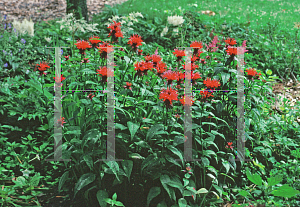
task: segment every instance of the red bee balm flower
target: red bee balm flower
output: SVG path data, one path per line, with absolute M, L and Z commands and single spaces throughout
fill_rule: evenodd
M 105 58 L 105 59 L 107 58 L 107 54 L 113 51 L 114 50 L 110 47 L 114 47 L 113 46 L 105 42 L 103 44 L 99 44 L 99 47 L 95 47 L 99 50 L 98 52 L 100 53 L 101 57 L 101 58 Z
M 136 51 L 138 46 L 139 46 L 143 45 L 140 43 L 143 42 L 141 38 L 138 34 L 133 35 L 131 36 L 129 42 L 128 40 L 128 45 L 129 43 L 132 47 L 134 51 Z
M 178 62 L 181 61 L 183 56 L 185 56 L 185 51 L 183 50 L 174 49 L 174 50 L 173 54 L 176 55 L 177 59 L 176 61 Z
M 40 67 L 38 69 L 40 72 L 40 77 L 42 74 L 46 75 L 46 73 L 44 71 L 48 68 L 50 68 L 50 66 L 48 66 L 48 64 L 44 62 L 43 63 L 37 64 L 35 65 Z M 33 71 L 36 71 L 36 67 L 35 70 Z
M 213 92 L 205 91 L 200 91 L 201 98 L 204 102 L 207 98 L 211 97 L 215 97 L 211 94 L 213 94 Z
M 191 106 L 195 101 L 191 99 L 187 98 L 187 103 L 185 103 L 185 95 L 184 97 L 182 96 L 180 100 L 179 100 L 184 107 L 185 104 Z
M 100 37 L 96 36 L 93 36 L 89 38 L 89 42 L 93 45 L 91 46 L 95 48 L 98 43 L 103 41 L 100 40 Z
M 256 79 L 258 79 L 261 74 L 262 73 L 259 73 L 255 70 L 257 69 L 252 68 L 248 68 L 247 70 L 246 68 L 246 72 L 249 80 L 253 78 L 254 77 Z
M 84 53 L 85 55 L 85 51 L 87 48 L 91 48 L 92 47 L 88 42 L 83 40 L 79 40 L 76 44 L 75 42 L 76 47 L 81 51 L 79 53 L 83 55 Z
M 236 44 L 237 44 L 235 39 L 233 38 L 227 38 L 229 39 L 225 40 L 226 43 L 232 46 Z
M 61 74 L 61 75 L 61 82 L 67 78 L 63 77 L 63 74 Z M 56 80 L 57 83 L 59 81 L 55 79 L 55 76 L 54 78 L 53 76 L 54 80 Z M 63 84 L 60 85 L 63 86 Z
M 237 55 L 237 48 L 231 47 L 229 46 L 227 50 L 225 51 L 229 54 L 227 55 Z
M 111 29 L 110 33 L 109 33 L 108 37 L 112 36 L 112 42 L 118 42 L 118 38 L 121 37 L 123 38 L 123 35 L 121 31 L 121 24 L 119 21 L 117 24 L 115 20 L 114 22 L 113 20 L 114 24 L 112 24 L 108 27 L 107 28 Z
M 211 78 L 208 78 L 202 82 L 206 85 L 207 88 L 212 88 L 212 89 L 216 88 L 220 86 L 220 84 L 218 80 L 211 80 Z
M 162 77 L 167 79 L 168 81 L 167 85 L 168 84 L 169 85 L 171 84 L 173 80 L 177 80 L 178 78 L 177 73 L 173 71 L 169 70 L 165 72 L 164 73 L 162 76 Z
M 113 71 L 109 70 L 108 70 L 106 66 L 100 67 L 100 70 L 97 70 L 97 73 L 96 74 L 102 75 L 102 82 L 107 82 L 107 77 L 112 77 L 113 75 Z
M 194 50 L 193 54 L 196 55 L 201 48 L 203 48 L 202 42 L 195 41 L 191 43 L 190 46 L 191 47 L 196 47 L 198 48 L 193 48 Z
M 172 105 L 172 101 L 174 100 L 178 100 L 178 97 L 177 90 L 171 89 L 173 88 L 168 88 L 167 90 L 165 89 L 162 90 L 159 96 L 159 99 L 163 99 L 167 108 L 171 108 L 173 107 Z

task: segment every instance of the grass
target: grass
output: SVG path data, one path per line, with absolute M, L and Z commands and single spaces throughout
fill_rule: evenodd
M 146 4 L 142 1 L 136 0 L 130 0 L 120 5 L 116 5 L 115 8 L 117 8 L 120 14 L 128 14 L 131 12 L 141 12 L 148 15 L 150 19 L 154 19 L 154 17 L 159 17 L 165 20 L 170 14 L 175 15 L 179 15 L 183 13 L 178 9 L 180 6 L 182 11 L 186 11 L 190 10 L 189 4 L 197 4 L 197 7 L 194 7 L 196 11 L 204 11 L 209 10 L 217 13 L 213 18 L 212 16 L 213 21 L 239 23 L 244 23 L 251 22 L 250 28 L 257 32 L 261 32 L 261 27 L 266 27 L 268 22 L 274 23 L 279 21 L 279 29 L 285 31 L 294 26 L 294 22 L 300 22 L 300 6 L 297 0 L 286 1 L 274 0 L 252 0 L 251 2 L 243 0 L 232 0 L 196 1 L 190 0 L 188 1 L 184 0 L 180 1 L 170 0 L 148 0 Z M 170 11 L 170 13 L 165 13 L 166 9 Z

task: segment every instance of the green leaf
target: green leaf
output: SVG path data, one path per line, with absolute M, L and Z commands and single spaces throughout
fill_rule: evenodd
M 229 73 L 221 72 L 221 74 L 223 85 L 225 85 L 225 84 L 228 80 L 230 78 L 230 74 Z
M 123 125 L 118 123 L 115 123 L 115 129 L 119 129 L 124 130 L 128 128 Z
M 131 136 L 131 142 L 133 138 L 137 131 L 140 126 L 139 124 L 133 123 L 129 121 L 128 123 L 127 121 L 127 125 L 129 129 Z
M 239 190 L 239 194 L 244 197 L 248 197 L 246 198 L 251 197 L 253 198 L 251 194 L 247 191 L 243 190 Z
M 113 203 L 117 206 L 124 206 L 120 201 L 116 201 Z
M 202 188 L 198 190 L 196 194 L 204 193 L 208 193 L 208 190 L 206 188 Z
M 104 161 L 109 167 L 116 176 L 117 180 L 120 181 L 118 177 L 117 171 L 118 173 L 119 171 L 119 166 L 117 162 L 115 161 Z
M 161 191 L 160 187 L 152 187 L 149 192 L 147 198 L 147 205 L 148 207 L 152 199 L 159 195 L 161 192 Z
M 157 135 L 157 132 L 165 128 L 163 126 L 162 124 L 156 124 L 152 126 L 148 131 L 146 137 L 146 141 L 148 141 L 153 138 L 156 133 Z
M 128 156 L 135 159 L 146 159 L 140 155 L 141 154 L 136 153 L 132 153 Z
M 29 86 L 32 87 L 32 88 L 37 90 L 41 93 L 43 93 L 42 87 L 41 83 L 34 79 L 30 79 L 29 81 L 24 83 L 25 86 Z
M 261 186 L 262 184 L 262 179 L 260 175 L 256 174 L 256 173 L 252 175 L 249 171 L 248 167 L 246 173 L 248 179 L 256 185 Z
M 268 183 L 268 187 L 273 186 L 278 184 L 283 180 L 283 176 L 281 175 L 277 175 L 274 177 L 267 178 Z
M 122 162 L 121 163 L 125 173 L 128 178 L 128 181 L 130 181 L 130 176 L 132 171 L 133 165 L 133 161 L 131 160 L 125 160 Z
M 91 183 L 95 180 L 96 176 L 95 174 L 91 173 L 85 173 L 87 174 L 83 174 L 79 179 L 75 186 L 74 194 L 74 198 L 72 199 L 74 199 L 76 195 L 82 188 Z
M 105 199 L 109 198 L 108 197 L 108 193 L 104 190 L 99 190 L 96 195 L 97 197 L 97 199 L 101 207 L 105 207 L 107 206 L 107 202 L 105 202 Z
M 201 157 L 201 160 L 204 166 L 208 166 L 210 163 L 209 159 L 205 157 Z
M 115 192 L 114 195 L 112 197 L 115 202 L 117 198 L 117 194 Z
M 184 198 L 180 198 L 178 201 L 179 207 L 186 207 L 187 206 L 187 202 Z
M 84 155 L 83 158 L 86 163 L 91 170 L 92 170 L 93 166 L 93 160 L 91 156 L 89 155 Z
M 290 198 L 295 196 L 299 194 L 300 192 L 300 191 L 294 189 L 287 184 L 284 185 L 271 192 L 271 194 L 273 194 L 275 196 L 281 197 L 285 197 Z
M 230 166 L 228 161 L 223 161 L 222 163 L 226 170 L 226 174 L 229 172 Z
M 180 167 L 183 167 L 177 162 L 179 161 L 177 161 L 171 156 L 167 154 L 165 155 L 164 155 L 167 161 L 168 161 Z
M 92 81 L 86 81 L 86 84 L 89 84 L 98 85 L 98 84 Z
M 68 178 L 69 176 L 69 171 L 66 171 L 62 176 L 59 181 L 58 190 L 60 191 L 63 185 Z
M 174 190 L 168 187 L 167 183 L 171 181 L 168 175 L 163 175 L 163 173 L 160 177 L 160 180 L 164 188 L 167 192 L 170 198 L 174 200 L 176 200 L 175 194 Z
M 184 166 L 183 161 L 184 163 L 182 153 L 176 148 L 175 147 L 171 145 L 167 145 L 167 148 L 173 152 L 173 154 L 177 155 L 180 159 L 182 163 L 182 166 L 183 164 Z

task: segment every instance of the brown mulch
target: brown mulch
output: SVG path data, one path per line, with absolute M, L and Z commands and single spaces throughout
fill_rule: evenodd
M 66 17 L 66 0 L 0 0 L 0 10 L 1 18 L 2 20 L 4 15 L 8 15 L 7 16 L 6 20 L 3 20 L 3 23 L 12 23 L 14 20 L 21 21 L 26 18 L 28 21 L 31 18 L 34 23 L 36 23 L 44 20 L 49 20 Z M 113 5 L 122 3 L 128 0 L 87 0 L 88 13 L 90 22 L 92 19 L 92 15 L 100 13 L 103 9 L 105 4 L 113 6 Z

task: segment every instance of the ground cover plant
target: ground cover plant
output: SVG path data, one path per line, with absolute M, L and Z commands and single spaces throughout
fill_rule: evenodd
M 130 0 L 121 6 L 111 7 L 94 17 L 91 24 L 75 21 L 70 14 L 65 19 L 39 23 L 33 30 L 29 23 L 27 27 L 4 25 L 0 39 L 1 85 L 0 91 L 1 147 L 1 206 L 197 206 L 223 206 L 227 203 L 237 206 L 300 206 L 299 131 L 299 101 L 292 107 L 286 104 L 278 111 L 271 108 L 274 101 L 272 89 L 273 82 L 291 79 L 299 80 L 298 39 L 299 24 L 294 15 L 289 15 L 289 24 L 281 25 L 286 20 L 283 15 L 279 21 L 265 21 L 263 25 L 252 24 L 253 10 L 245 1 L 236 2 L 235 8 L 247 8 L 249 12 L 248 19 L 236 12 L 222 15 L 221 6 L 213 8 L 205 1 L 198 5 L 191 0 L 184 4 L 174 1 L 164 1 L 155 12 L 156 2 L 151 0 L 146 4 Z M 245 158 L 253 161 L 247 162 L 235 161 L 237 142 L 237 81 L 238 60 L 236 47 L 245 46 L 244 63 L 245 103 Z M 108 67 L 107 58 L 112 46 L 123 49 L 114 48 L 115 136 L 116 145 L 115 157 L 124 161 L 98 161 L 107 158 L 107 80 L 112 74 Z M 186 103 L 192 108 L 192 158 L 202 160 L 189 162 L 184 159 L 184 120 Z M 54 128 L 57 124 L 62 127 L 63 135 L 62 145 L 63 157 L 72 161 L 45 161 L 54 157 Z M 191 51 L 192 100 L 185 99 L 186 51 L 178 47 L 194 47 Z M 54 120 L 54 83 L 61 79 L 62 98 L 62 115 L 59 120 Z M 45 47 L 70 47 L 61 49 L 61 77 L 55 77 L 55 53 Z M 267 7 L 261 6 L 268 13 Z M 202 12 L 208 9 L 212 12 Z

